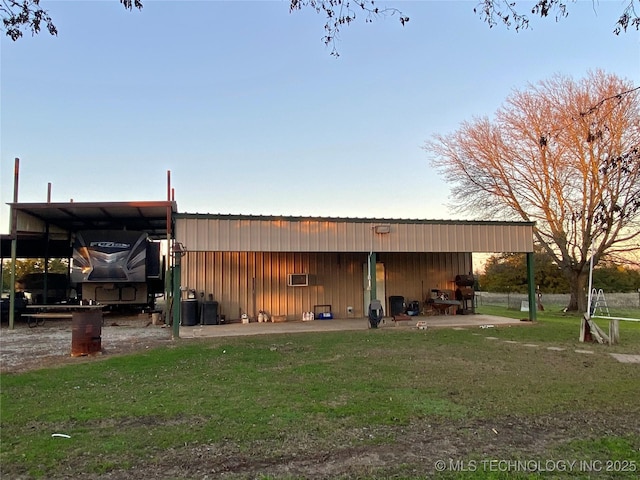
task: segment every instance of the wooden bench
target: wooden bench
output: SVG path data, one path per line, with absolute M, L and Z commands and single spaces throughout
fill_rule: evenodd
M 27 325 L 31 328 L 38 326 L 44 325 L 45 319 L 72 319 L 72 313 L 48 312 L 42 312 L 40 313 L 25 313 L 20 316 L 27 318 Z
M 73 319 L 73 311 L 85 311 L 98 309 L 102 310 L 104 306 L 93 305 L 89 306 L 85 305 L 62 305 L 29 305 L 25 308 L 34 312 L 35 313 L 23 313 L 21 316 L 26 318 L 28 326 L 32 328 L 38 326 L 43 325 L 46 319 Z

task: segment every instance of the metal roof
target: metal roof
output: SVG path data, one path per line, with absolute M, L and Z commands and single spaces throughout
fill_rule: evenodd
M 70 250 L 70 239 L 72 233 L 83 230 L 123 230 L 142 231 L 148 233 L 151 238 L 164 239 L 167 235 L 167 214 L 173 215 L 178 209 L 175 201 L 131 201 L 129 202 L 88 202 L 40 203 L 12 203 L 8 204 L 16 215 L 18 240 L 17 244 L 18 258 L 43 258 L 48 247 L 50 257 L 64 257 Z M 10 255 L 11 235 L 3 235 L 1 239 L 1 257 L 6 258 Z
M 353 223 L 373 223 L 418 224 L 449 225 L 495 225 L 506 226 L 510 225 L 519 226 L 527 225 L 534 226 L 536 222 L 528 221 L 478 220 L 431 219 L 384 218 L 374 217 L 342 217 L 308 216 L 270 215 L 238 214 L 232 214 L 192 213 L 182 212 L 174 215 L 174 218 L 187 219 L 242 220 L 265 221 L 308 222 L 308 221 L 321 222 L 333 222 L 338 223 L 342 222 Z
M 204 215 L 178 214 L 175 218 L 175 238 L 189 251 L 224 251 L 287 252 L 511 252 L 533 252 L 533 222 L 460 221 L 326 218 L 316 217 L 283 217 L 232 215 Z
M 37 219 L 43 225 L 48 224 L 67 232 L 73 232 L 81 230 L 109 229 L 146 231 L 150 236 L 159 237 L 167 235 L 167 212 L 170 207 L 172 215 L 177 210 L 176 203 L 169 201 L 134 201 L 130 202 L 76 202 L 54 203 L 12 203 L 8 205 L 18 213 L 18 231 L 33 231 L 28 227 L 34 223 L 30 219 Z

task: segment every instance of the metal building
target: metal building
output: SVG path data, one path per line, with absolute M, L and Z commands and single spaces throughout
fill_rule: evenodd
M 175 215 L 175 238 L 186 250 L 181 263 L 181 286 L 203 297 L 216 299 L 220 306 L 220 312 L 229 322 L 238 319 L 244 314 L 254 319 L 260 310 L 291 320 L 301 319 L 304 312 L 329 310 L 338 317 L 365 317 L 370 300 L 378 298 L 389 312 L 389 297 L 401 296 L 410 301 L 424 302 L 433 290 L 455 290 L 455 276 L 471 274 L 472 268 L 472 255 L 477 252 L 533 252 L 533 222 L 453 221 L 263 216 L 195 214 L 181 213 Z
M 214 300 L 218 307 L 217 314 L 232 322 L 245 315 L 254 319 L 260 311 L 289 320 L 303 319 L 303 312 L 330 312 L 338 317 L 365 317 L 371 300 L 380 300 L 388 313 L 392 297 L 423 303 L 434 290 L 454 292 L 456 278 L 471 274 L 473 253 L 527 253 L 529 301 L 534 302 L 533 259 L 533 222 L 454 221 L 365 218 L 297 217 L 178 213 L 167 171 L 167 200 L 158 202 L 54 203 L 50 201 L 50 184 L 46 203 L 18 203 L 18 158 L 14 170 L 14 200 L 11 204 L 11 233 L 0 239 L 0 258 L 71 258 L 71 239 L 81 230 L 124 231 L 139 230 L 153 239 L 165 239 L 167 244 L 164 259 L 166 296 L 171 300 L 167 317 L 173 322 L 174 337 L 178 336 L 182 301 L 185 291 L 191 291 L 203 299 Z M 9 324 L 13 327 L 15 286 L 12 279 Z M 535 320 L 535 309 L 530 309 L 530 318 Z M 45 298 L 47 290 L 45 269 Z

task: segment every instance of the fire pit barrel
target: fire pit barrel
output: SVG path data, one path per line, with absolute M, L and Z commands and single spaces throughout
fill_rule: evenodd
M 460 287 L 471 287 L 475 284 L 475 280 L 473 275 L 456 275 L 455 280 L 455 284 Z
M 84 356 L 101 352 L 101 334 L 103 318 L 103 314 L 101 310 L 93 310 L 89 311 L 74 311 L 72 314 L 72 338 L 71 357 Z

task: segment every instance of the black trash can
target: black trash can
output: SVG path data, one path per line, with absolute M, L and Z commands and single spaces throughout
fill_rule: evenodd
M 181 326 L 195 326 L 198 322 L 198 299 L 187 299 L 181 301 Z
M 380 301 L 376 299 L 371 301 L 368 310 L 368 316 L 370 328 L 377 328 L 384 315 L 383 309 Z
M 403 296 L 389 296 L 389 307 L 391 317 L 405 313 L 405 302 Z
M 207 301 L 202 303 L 202 324 L 207 325 L 218 325 L 218 302 L 214 301 Z

